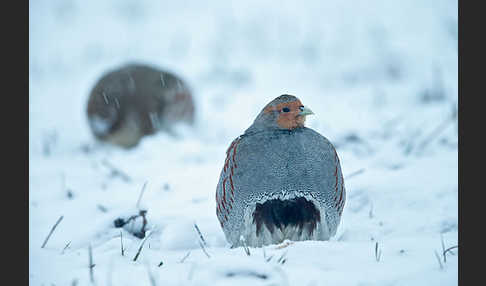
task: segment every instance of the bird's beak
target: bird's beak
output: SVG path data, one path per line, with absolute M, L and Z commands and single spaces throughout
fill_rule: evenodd
M 302 111 L 298 114 L 302 116 L 310 115 L 314 114 L 312 110 L 306 107 L 304 107 Z

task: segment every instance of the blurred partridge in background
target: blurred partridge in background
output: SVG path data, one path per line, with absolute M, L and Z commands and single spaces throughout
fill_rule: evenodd
M 307 240 L 327 240 L 335 234 L 340 221 L 346 197 L 344 182 L 339 159 L 335 149 L 328 139 L 315 131 L 304 126 L 306 116 L 314 113 L 295 96 L 285 94 L 278 97 L 265 106 L 253 123 L 244 133 L 233 141 L 227 150 L 227 155 L 216 190 L 217 216 L 227 239 L 233 247 L 242 245 L 244 241 L 248 246 L 259 247 L 266 245 L 279 243 L 287 239 L 296 241 Z
M 171 131 L 171 126 L 176 123 L 183 122 L 190 124 L 194 123 L 194 103 L 190 89 L 184 81 L 172 73 L 150 66 L 139 64 L 129 64 L 105 73 L 94 86 L 90 93 L 87 108 L 87 114 L 90 128 L 95 137 L 101 141 L 127 148 L 136 146 L 143 136 L 155 133 L 160 130 Z

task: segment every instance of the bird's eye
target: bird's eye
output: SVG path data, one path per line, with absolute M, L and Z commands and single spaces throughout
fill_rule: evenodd
M 281 110 L 284 112 L 288 112 L 291 110 L 287 107 L 285 107 Z
M 304 106 L 300 106 L 299 108 L 302 112 L 304 110 Z

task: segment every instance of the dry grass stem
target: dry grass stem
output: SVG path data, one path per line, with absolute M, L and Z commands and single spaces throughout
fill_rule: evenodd
M 58 224 L 62 221 L 63 217 L 64 216 L 61 216 L 54 225 L 51 229 L 48 235 L 42 245 L 41 248 L 44 248 L 50 237 L 56 228 Z

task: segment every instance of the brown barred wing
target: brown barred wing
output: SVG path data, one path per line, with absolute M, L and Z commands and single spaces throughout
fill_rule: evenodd
M 221 173 L 216 192 L 216 213 L 222 228 L 228 220 L 229 214 L 233 208 L 235 197 L 235 188 L 233 178 L 235 170 L 238 166 L 237 162 L 235 161 L 235 157 L 241 138 L 240 136 L 233 141 L 229 147 L 226 152 L 226 157 L 223 168 Z

